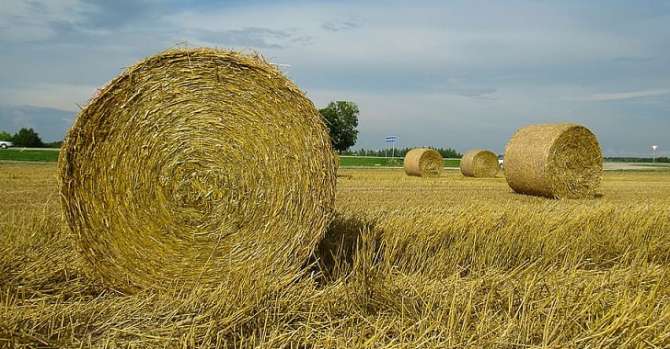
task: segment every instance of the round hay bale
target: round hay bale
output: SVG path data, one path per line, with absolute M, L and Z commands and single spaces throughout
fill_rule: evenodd
M 520 193 L 543 196 L 554 198 L 582 198 L 594 196 L 602 178 L 602 153 L 598 142 L 594 134 L 583 126 L 565 123 L 566 124 L 545 124 L 528 126 L 520 129 L 515 133 L 506 146 L 504 161 L 504 171 L 507 182 L 514 191 Z
M 404 169 L 407 175 L 425 177 L 433 177 L 440 176 L 444 165 L 443 163 L 443 159 L 439 152 L 428 148 L 417 148 L 409 151 L 405 156 L 403 166 L 404 164 Z
M 460 169 L 463 175 L 469 177 L 495 177 L 499 171 L 499 167 L 497 155 L 491 151 L 479 149 L 473 149 L 464 154 L 460 162 Z
M 283 277 L 300 268 L 323 235 L 334 211 L 336 165 L 327 130 L 312 102 L 276 68 L 257 56 L 222 50 L 201 48 L 171 50 L 149 57 L 126 70 L 100 91 L 79 114 L 64 143 L 59 162 L 61 204 L 66 220 L 91 271 L 110 287 L 127 292 L 161 286 L 172 280 L 184 285 L 214 286 L 222 284 L 234 274 L 257 280 L 269 275 Z

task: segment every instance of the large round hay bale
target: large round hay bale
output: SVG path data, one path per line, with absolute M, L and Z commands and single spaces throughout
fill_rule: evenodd
M 336 177 L 335 160 L 326 128 L 314 106 L 297 87 L 261 57 L 214 49 L 175 49 L 150 57 L 129 68 L 101 90 L 79 114 L 64 143 L 59 162 L 60 195 L 64 215 L 93 274 L 113 288 L 126 291 L 163 285 L 168 281 L 204 286 L 222 284 L 234 273 L 242 273 L 255 280 L 271 275 L 280 277 L 298 269 L 312 252 L 333 215 Z
M 545 124 L 528 126 L 520 129 L 515 133 L 506 146 L 504 161 L 504 171 L 507 182 L 515 192 L 557 198 L 579 198 L 592 197 L 599 186 L 602 175 L 602 153 L 598 142 L 594 134 L 586 128 L 578 124 Z
M 443 159 L 439 152 L 428 148 L 417 148 L 409 151 L 405 156 L 403 166 L 404 164 L 404 169 L 407 175 L 425 177 L 433 177 L 440 176 L 444 165 L 443 163 Z
M 469 177 L 476 177 L 480 178 L 487 177 L 495 177 L 499 171 L 499 167 L 497 155 L 491 151 L 479 149 L 473 149 L 464 154 L 460 162 L 460 169 L 463 175 Z

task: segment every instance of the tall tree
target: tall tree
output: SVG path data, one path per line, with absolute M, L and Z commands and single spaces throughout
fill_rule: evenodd
M 327 107 L 319 110 L 328 127 L 333 148 L 339 152 L 345 151 L 356 143 L 358 132 L 357 128 L 358 122 L 359 108 L 354 102 L 346 101 L 338 101 L 329 103 Z
M 43 147 L 44 145 L 41 139 L 37 133 L 31 127 L 30 129 L 22 128 L 12 137 L 12 141 L 15 146 L 24 147 Z
M 5 131 L 0 131 L 0 141 L 11 141 L 12 139 L 12 135 Z

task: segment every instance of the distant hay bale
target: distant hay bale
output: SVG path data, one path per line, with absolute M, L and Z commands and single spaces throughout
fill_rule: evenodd
M 479 149 L 473 149 L 464 154 L 460 162 L 460 170 L 464 176 L 473 177 L 495 177 L 499 170 L 499 167 L 497 155 L 491 151 Z
M 506 147 L 504 159 L 504 171 L 506 179 L 511 188 L 519 193 L 543 196 L 555 198 L 584 198 L 594 196 L 602 178 L 602 155 L 600 147 L 595 135 L 581 125 L 567 124 L 552 124 L 532 125 L 519 129 L 510 140 Z
M 411 149 L 405 156 L 404 161 L 404 169 L 407 175 L 425 177 L 433 177 L 440 176 L 444 165 L 443 163 L 443 159 L 439 152 L 432 149 L 424 148 Z
M 65 141 L 59 162 L 59 181 L 62 206 L 66 220 L 93 275 L 115 289 L 130 292 L 144 288 L 158 287 L 173 281 L 183 284 L 220 285 L 233 273 L 244 273 L 248 280 L 259 280 L 268 275 L 281 277 L 301 267 L 322 237 L 334 211 L 336 165 L 327 130 L 312 102 L 276 68 L 257 56 L 216 49 L 172 49 L 148 58 L 129 68 L 101 90 L 79 114 Z

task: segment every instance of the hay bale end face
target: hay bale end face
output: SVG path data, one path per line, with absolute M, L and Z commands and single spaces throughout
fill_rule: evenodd
M 491 151 L 479 149 L 473 149 L 464 154 L 460 162 L 460 169 L 463 175 L 469 177 L 476 177 L 480 178 L 489 177 L 495 177 L 499 171 L 499 167 L 497 155 Z
M 596 193 L 602 178 L 602 153 L 595 135 L 585 127 L 579 125 L 567 124 L 552 124 L 532 125 L 520 129 L 515 133 L 506 146 L 504 161 L 504 171 L 507 182 L 514 191 L 520 193 L 543 196 L 554 198 L 582 198 L 593 197 Z
M 327 130 L 316 108 L 295 85 L 260 57 L 215 49 L 176 49 L 152 56 L 129 68 L 100 91 L 79 114 L 65 141 L 59 162 L 59 182 L 62 206 L 66 220 L 93 275 L 115 289 L 130 292 L 138 289 L 160 287 L 171 281 L 202 286 L 223 284 L 232 273 L 240 273 L 258 281 L 267 275 L 281 276 L 300 268 L 321 238 L 333 214 L 335 197 L 336 165 Z
M 404 162 L 404 169 L 406 174 L 411 176 L 428 177 L 435 177 L 440 176 L 444 166 L 443 159 L 439 152 L 428 148 L 417 148 L 411 150 L 405 155 Z

